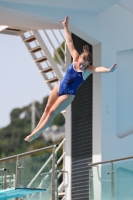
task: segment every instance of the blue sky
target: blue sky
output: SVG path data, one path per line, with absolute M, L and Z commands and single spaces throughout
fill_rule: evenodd
M 32 59 L 32 58 L 21 39 L 19 36 L 12 36 L 8 35 L 0 34 L 0 128 L 2 128 L 6 126 L 10 123 L 10 112 L 15 108 L 20 108 L 29 104 L 34 100 L 37 101 L 42 102 L 43 98 L 47 95 L 49 95 L 49 89 L 42 76 L 38 71 L 38 69 Z

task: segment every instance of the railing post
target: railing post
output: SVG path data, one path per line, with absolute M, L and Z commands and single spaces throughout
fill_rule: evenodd
M 55 187 L 56 189 L 55 184 L 55 179 L 56 171 L 55 173 L 56 168 L 55 170 L 56 166 L 56 164 L 55 159 L 56 161 L 55 155 L 56 157 L 55 152 L 55 150 L 56 146 L 53 147 L 53 151 L 52 164 L 52 178 L 51 176 L 52 180 L 51 183 L 52 181 L 52 189 L 51 187 L 52 191 L 52 200 L 55 200 L 55 196 L 56 198 L 55 193 Z M 57 195 L 58 195 L 58 194 L 57 193 Z
M 52 165 L 52 189 L 51 187 L 52 191 L 52 200 L 55 200 L 55 146 L 53 149 Z
M 19 187 L 18 186 L 18 176 L 19 162 L 19 156 L 17 156 L 16 163 L 16 175 L 15 184 L 15 188 Z M 18 200 L 18 198 L 15 198 L 15 200 Z
M 7 189 L 7 184 L 6 175 L 6 171 L 4 171 L 4 190 Z
M 114 184 L 114 166 L 112 162 L 111 163 L 111 173 L 110 171 L 111 175 L 111 200 L 114 200 L 115 198 Z

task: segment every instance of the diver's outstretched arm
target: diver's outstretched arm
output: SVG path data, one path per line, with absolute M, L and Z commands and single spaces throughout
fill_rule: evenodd
M 69 18 L 67 15 L 64 20 L 65 21 L 60 21 L 62 24 L 64 28 L 65 33 L 66 43 L 71 55 L 72 56 L 74 61 L 76 61 L 78 59 L 79 55 L 74 46 L 70 31 L 69 32 L 68 25 Z
M 117 64 L 115 63 L 109 68 L 107 68 L 102 66 L 98 67 L 90 66 L 88 68 L 89 71 L 93 73 L 96 72 L 101 73 L 108 72 L 112 72 L 117 68 Z

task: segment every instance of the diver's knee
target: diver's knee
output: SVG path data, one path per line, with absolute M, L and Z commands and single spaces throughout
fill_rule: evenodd
M 48 114 L 49 119 L 50 118 L 55 116 L 56 114 L 56 112 L 55 111 L 51 109 Z
M 46 113 L 48 113 L 50 109 L 50 106 L 48 105 L 46 105 L 45 110 Z

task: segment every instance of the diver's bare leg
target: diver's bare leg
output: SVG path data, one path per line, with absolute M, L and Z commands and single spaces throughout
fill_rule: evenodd
M 58 93 L 59 83 L 51 92 L 49 97 L 48 100 L 48 101 L 43 114 L 38 124 L 32 133 L 33 135 L 35 133 L 38 128 L 42 123 L 45 119 L 51 108 L 57 99 L 58 97 Z
M 63 96 L 59 96 L 55 103 L 54 103 L 52 107 L 47 115 L 47 116 L 43 122 L 41 124 L 36 130 L 37 131 L 33 133 L 26 137 L 25 140 L 26 141 L 30 142 L 31 141 L 38 137 L 42 131 L 43 131 L 48 127 L 50 126 L 53 120 L 57 114 L 58 114 L 68 106 L 73 100 L 75 96 L 73 95 L 61 95 Z

